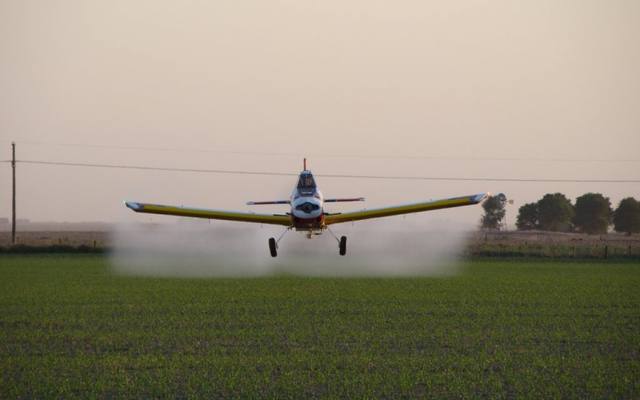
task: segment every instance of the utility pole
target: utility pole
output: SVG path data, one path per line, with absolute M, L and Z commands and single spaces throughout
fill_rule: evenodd
M 12 167 L 12 244 L 16 244 L 16 170 L 15 147 L 15 142 L 12 142 L 12 159 L 11 163 Z

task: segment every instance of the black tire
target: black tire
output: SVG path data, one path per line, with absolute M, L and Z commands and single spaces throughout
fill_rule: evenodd
M 339 253 L 342 257 L 343 256 L 346 254 L 347 238 L 346 236 L 342 236 L 340 239 L 339 244 Z
M 272 257 L 277 257 L 277 244 L 274 238 L 269 238 L 268 244 L 269 242 L 269 247 L 270 253 Z

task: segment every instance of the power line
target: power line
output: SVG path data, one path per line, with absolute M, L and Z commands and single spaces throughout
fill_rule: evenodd
M 291 156 L 300 157 L 300 153 L 295 153 L 248 151 L 238 151 L 218 149 L 186 148 L 174 147 L 176 148 L 160 147 L 134 146 L 111 145 L 95 144 L 65 143 L 58 143 L 35 141 L 21 141 L 17 143 L 25 144 L 46 145 L 53 146 L 90 148 L 103 149 L 132 150 L 154 151 L 161 152 L 184 152 L 207 153 L 238 155 L 246 154 L 247 155 L 283 156 Z
M 474 178 L 452 177 L 428 177 L 406 176 L 388 176 L 366 175 L 352 175 L 332 174 L 330 175 L 317 175 L 321 177 L 340 178 L 384 179 L 391 180 L 418 180 L 441 181 L 467 181 L 490 182 L 529 182 L 552 183 L 640 183 L 640 179 L 636 180 L 590 179 L 552 179 L 530 178 L 494 178 L 490 177 Z
M 380 154 L 376 155 L 350 154 L 316 154 L 304 152 L 304 154 L 310 157 L 321 158 L 341 158 L 364 159 L 393 159 L 416 160 L 436 160 L 498 161 L 541 162 L 594 163 L 640 163 L 640 159 L 598 159 L 576 158 L 559 158 L 555 157 L 549 158 L 525 157 L 483 157 L 437 156 L 419 155 L 415 156 L 405 155 L 384 155 Z M 150 151 L 165 152 L 183 152 L 206 153 L 237 155 L 269 156 L 282 157 L 301 157 L 303 153 L 289 152 L 278 152 L 248 151 L 246 150 L 238 151 L 219 149 L 209 149 L 197 148 L 130 146 L 116 145 L 70 143 L 58 143 L 39 141 L 27 141 L 16 142 L 22 144 L 29 144 L 53 146 L 105 149 Z
M 640 179 L 554 179 L 532 178 L 506 178 L 484 177 L 448 177 L 404 176 L 365 175 L 349 174 L 318 174 L 317 177 L 328 178 L 363 179 L 382 180 L 408 180 L 441 181 L 510 182 L 553 183 L 640 183 Z M 207 173 L 241 175 L 280 176 L 298 176 L 297 173 L 274 172 L 266 171 L 236 170 L 206 169 L 161 167 L 115 164 L 75 163 L 67 162 L 24 160 L 19 160 L 16 162 L 27 164 L 101 168 L 139 170 L 146 170 L 174 172 Z
M 249 175 L 291 176 L 296 176 L 299 174 L 291 173 L 270 172 L 254 171 L 230 170 L 206 169 L 180 168 L 164 167 L 141 166 L 127 165 L 102 164 L 84 163 L 57 162 L 47 161 L 22 160 L 18 160 L 19 163 L 31 164 L 54 165 L 80 167 L 107 168 L 116 169 L 149 170 L 173 172 L 211 173 L 224 174 Z

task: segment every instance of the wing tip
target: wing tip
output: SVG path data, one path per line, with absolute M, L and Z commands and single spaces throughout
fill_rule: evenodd
M 143 207 L 140 203 L 135 202 L 125 201 L 124 203 L 126 207 L 133 210 L 134 211 L 140 211 L 144 208 Z
M 472 196 L 471 199 L 473 203 L 479 203 L 486 199 L 486 198 L 490 196 L 490 193 L 487 192 L 478 194 Z

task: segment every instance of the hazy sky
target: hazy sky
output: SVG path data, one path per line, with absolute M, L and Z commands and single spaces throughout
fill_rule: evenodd
M 318 175 L 331 173 L 449 177 L 640 179 L 640 0 L 425 1 L 87 1 L 54 1 L 0 0 L 0 160 L 10 159 L 10 140 L 18 142 L 18 159 L 214 169 L 239 169 L 298 173 L 303 155 L 310 158 L 310 168 Z M 121 204 L 124 199 L 245 211 L 247 200 L 286 198 L 296 178 L 95 169 L 21 164 L 18 171 L 19 217 L 41 220 L 91 221 L 162 220 L 166 217 L 134 215 Z M 318 178 L 326 196 L 367 196 L 367 207 L 481 192 L 504 192 L 515 200 L 508 217 L 511 224 L 521 204 L 536 200 L 546 193 L 560 191 L 573 198 L 589 191 L 603 192 L 615 203 L 626 196 L 640 197 L 640 184 L 601 184 L 391 181 Z M 0 163 L 0 216 L 10 216 L 10 167 Z M 461 210 L 440 211 L 441 218 L 476 224 L 482 212 L 479 206 Z M 82 147 L 62 144 L 121 146 L 132 148 Z M 258 210 L 281 212 L 285 209 L 277 206 Z M 167 149 L 160 152 L 138 147 Z

